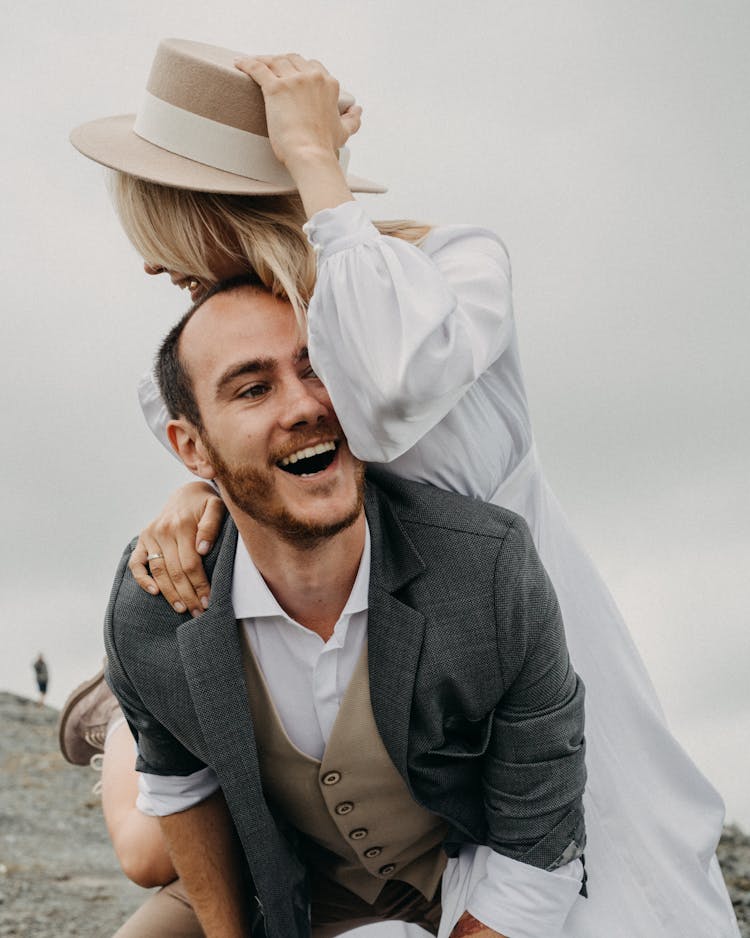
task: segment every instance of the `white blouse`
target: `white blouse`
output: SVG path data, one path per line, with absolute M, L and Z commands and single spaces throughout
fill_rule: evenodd
M 432 229 L 419 250 L 401 239 L 381 237 L 356 202 L 318 213 L 305 229 L 318 255 L 319 275 L 309 311 L 309 345 L 311 361 L 328 389 L 353 453 L 369 463 L 386 463 L 397 475 L 488 500 L 531 445 L 531 434 L 512 315 L 510 264 L 504 245 L 491 231 L 465 226 Z
M 668 731 L 648 675 L 609 592 L 574 536 L 542 473 L 533 444 L 512 315 L 508 253 L 494 234 L 474 226 L 435 227 L 419 246 L 379 234 L 356 201 L 316 214 L 304 228 L 318 256 L 318 280 L 309 311 L 310 360 L 327 388 L 354 454 L 401 476 L 504 505 L 525 517 L 558 596 L 572 660 L 587 689 L 586 865 L 589 897 L 576 899 L 561 938 L 738 938 L 739 932 L 714 854 L 723 818 L 723 802 Z M 166 446 L 166 413 L 150 375 L 141 383 L 140 397 L 148 423 Z

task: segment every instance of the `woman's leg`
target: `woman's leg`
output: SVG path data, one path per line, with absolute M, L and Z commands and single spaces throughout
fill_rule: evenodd
M 113 723 L 105 741 L 102 769 L 102 806 L 106 824 L 119 862 L 125 874 L 136 883 L 146 888 L 167 884 L 176 878 L 176 873 L 162 836 L 158 819 L 142 814 L 136 806 L 137 788 L 137 774 L 134 769 L 135 753 L 134 741 L 127 723 L 123 719 Z
M 102 796 L 104 816 L 117 857 L 126 875 L 139 885 L 146 887 L 163 886 L 175 879 L 176 874 L 168 854 L 157 819 L 145 816 L 136 808 L 137 782 L 134 741 L 117 702 L 106 684 L 102 671 L 73 690 L 62 710 L 59 728 L 59 743 L 63 755 L 71 764 L 86 765 L 96 759 L 102 759 Z

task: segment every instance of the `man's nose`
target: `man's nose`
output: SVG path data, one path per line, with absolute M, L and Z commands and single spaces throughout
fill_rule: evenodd
M 161 266 L 152 265 L 144 261 L 144 265 L 143 265 L 145 273 L 151 275 L 157 275 L 163 273 L 165 270 L 165 268 Z
M 313 385 L 308 381 L 297 379 L 288 390 L 284 403 L 284 408 L 281 423 L 287 430 L 306 424 L 313 424 L 327 419 L 331 416 L 332 410 L 330 399 L 326 390 L 319 384 Z

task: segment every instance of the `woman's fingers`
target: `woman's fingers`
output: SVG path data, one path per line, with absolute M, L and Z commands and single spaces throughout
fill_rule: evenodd
M 191 531 L 189 535 L 178 540 L 177 545 L 179 556 L 176 566 L 170 573 L 173 582 L 177 588 L 180 595 L 180 600 L 194 616 L 200 615 L 208 606 L 210 587 L 203 565 L 203 558 L 197 553 Z
M 234 65 L 241 71 L 253 78 L 263 89 L 274 79 L 296 76 L 304 67 L 304 60 L 299 56 L 293 57 L 300 63 L 299 67 L 289 56 L 254 56 L 236 59 Z
M 313 59 L 308 59 L 307 62 L 308 67 L 323 73 L 323 74 L 328 76 L 330 74 L 326 68 L 319 60 Z
M 342 122 L 338 107 L 340 88 L 338 82 L 316 61 L 308 61 L 294 52 L 284 56 L 258 56 L 236 60 L 235 66 L 259 84 L 264 96 L 269 140 L 275 155 L 287 168 L 296 180 L 295 168 L 309 177 L 311 161 L 321 167 L 329 182 L 332 170 L 332 157 L 358 127 L 358 113 L 352 109 L 346 124 Z M 340 170 L 336 164 L 335 186 L 340 186 Z M 351 97 L 345 104 L 354 105 Z
M 309 60 L 298 54 L 294 53 L 289 53 L 284 57 L 293 64 L 297 71 L 301 72 L 308 71 L 315 71 L 327 74 L 326 70 L 320 63 L 315 60 Z
M 236 59 L 234 64 L 236 68 L 244 73 L 254 80 L 262 89 L 271 82 L 275 81 L 277 77 L 271 69 L 268 63 L 271 61 L 271 57 L 251 57 Z
M 195 545 L 197 553 L 204 556 L 210 551 L 218 536 L 226 511 L 225 505 L 219 497 L 207 499 L 203 513 L 199 521 L 195 541 Z
M 154 595 L 158 594 L 160 590 L 155 580 L 151 577 L 147 563 L 147 557 L 148 551 L 140 537 L 128 561 L 128 566 L 138 586 L 142 589 Z
M 341 122 L 349 138 L 361 128 L 362 107 L 358 105 L 353 105 L 344 112 L 341 116 Z
M 286 78 L 296 76 L 300 70 L 289 56 L 273 56 L 270 61 L 265 63 L 278 78 Z M 296 58 L 301 59 L 301 57 Z
M 149 562 L 151 574 L 158 584 L 165 599 L 171 604 L 175 611 L 181 614 L 189 610 L 194 615 L 198 615 L 203 611 L 200 599 L 194 589 L 183 564 L 183 560 L 175 549 L 175 545 L 171 545 L 171 549 L 167 547 L 163 557 Z
M 197 617 L 207 606 L 210 590 L 201 555 L 208 552 L 218 536 L 225 509 L 212 487 L 203 482 L 192 482 L 182 487 L 172 494 L 160 515 L 143 530 L 129 561 L 129 567 L 138 585 L 154 595 L 160 592 L 179 614 L 189 611 Z
M 145 530 L 141 534 L 139 543 L 143 544 L 146 550 L 146 564 L 151 577 L 158 587 L 164 598 L 178 613 L 182 614 L 188 609 L 199 605 L 199 600 L 193 595 L 191 607 L 189 591 L 184 588 L 185 577 L 181 570 L 181 566 L 175 543 L 165 539 L 164 545 Z

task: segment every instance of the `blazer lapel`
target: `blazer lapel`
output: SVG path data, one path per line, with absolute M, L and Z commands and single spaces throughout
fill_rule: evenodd
M 214 569 L 209 607 L 201 616 L 183 623 L 178 629 L 178 643 L 193 703 L 211 757 L 211 761 L 241 834 L 249 834 L 268 824 L 270 815 L 262 793 L 256 744 L 243 670 L 238 629 L 231 601 L 231 586 L 238 529 L 228 520 Z
M 391 758 L 403 777 L 407 778 L 408 741 L 411 707 L 418 662 L 424 637 L 425 619 L 423 614 L 400 600 L 393 594 L 427 569 L 424 563 L 383 493 L 368 484 L 366 510 L 371 536 L 371 568 L 368 616 L 368 650 L 371 703 L 377 726 Z

